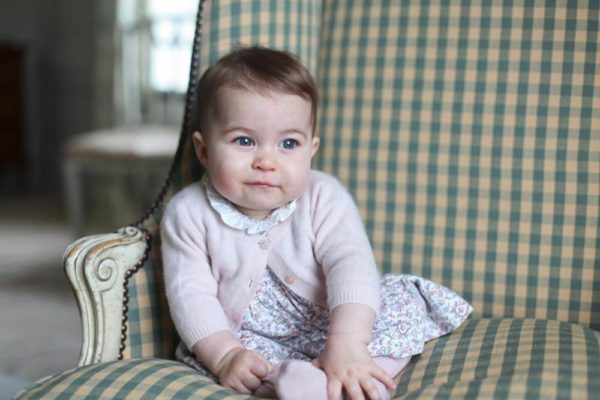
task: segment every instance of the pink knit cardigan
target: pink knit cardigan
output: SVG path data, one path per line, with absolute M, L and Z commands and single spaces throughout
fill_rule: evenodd
M 267 266 L 292 290 L 303 298 L 331 309 L 343 303 L 362 303 L 379 312 L 379 276 L 370 245 L 357 209 L 350 195 L 336 179 L 322 172 L 311 171 L 309 184 L 304 194 L 297 200 L 296 209 L 291 216 L 262 235 L 252 235 L 224 224 L 207 199 L 205 186 L 198 182 L 185 188 L 175 195 L 167 205 L 161 224 L 162 250 L 166 288 L 171 314 L 179 334 L 189 349 L 201 339 L 223 330 L 235 330 L 239 328 L 245 310 L 253 297 Z

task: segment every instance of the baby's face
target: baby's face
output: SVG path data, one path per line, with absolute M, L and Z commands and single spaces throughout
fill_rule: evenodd
M 239 211 L 248 216 L 259 219 L 266 217 L 271 211 L 299 197 L 306 188 L 310 169 L 310 162 L 319 145 L 319 139 L 313 136 L 311 114 L 311 103 L 299 96 L 277 92 L 273 92 L 263 95 L 243 89 L 225 87 L 219 90 L 217 111 L 206 132 L 194 133 L 193 139 L 198 157 L 207 170 L 213 185 L 218 192 L 237 207 Z

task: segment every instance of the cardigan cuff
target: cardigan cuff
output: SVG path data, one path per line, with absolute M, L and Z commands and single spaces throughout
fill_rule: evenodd
M 205 338 L 221 331 L 232 331 L 225 317 L 220 318 L 216 315 L 211 318 L 200 322 L 196 320 L 194 326 L 190 326 L 184 329 L 179 329 L 179 334 L 182 340 L 190 351 L 196 343 Z
M 332 295 L 328 299 L 328 305 L 330 310 L 332 310 L 339 305 L 351 303 L 359 303 L 368 306 L 374 310 L 378 318 L 380 314 L 380 298 L 379 291 L 374 292 L 364 289 L 362 290 L 344 290 Z

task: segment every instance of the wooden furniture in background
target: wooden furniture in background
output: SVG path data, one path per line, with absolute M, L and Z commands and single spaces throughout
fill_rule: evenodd
M 23 68 L 24 50 L 20 47 L 14 45 L 4 44 L 0 44 L 0 173 L 10 169 L 21 172 L 24 167 L 24 140 L 23 117 L 23 96 L 22 92 L 23 82 Z
M 69 220 L 73 234 L 80 236 L 84 234 L 113 231 L 120 227 L 120 221 L 126 220 L 132 223 L 141 217 L 145 209 L 149 207 L 159 192 L 169 169 L 178 144 L 178 134 L 176 128 L 156 125 L 141 125 L 137 126 L 123 126 L 83 133 L 74 136 L 67 141 L 64 147 L 63 162 L 63 176 Z

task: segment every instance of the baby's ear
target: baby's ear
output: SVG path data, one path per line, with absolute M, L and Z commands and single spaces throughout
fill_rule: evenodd
M 200 132 L 195 131 L 192 136 L 194 146 L 197 158 L 205 168 L 208 168 L 208 156 L 207 147 L 204 138 Z
M 320 145 L 320 140 L 318 137 L 314 137 L 312 138 L 311 147 L 311 158 L 314 156 L 318 149 Z

